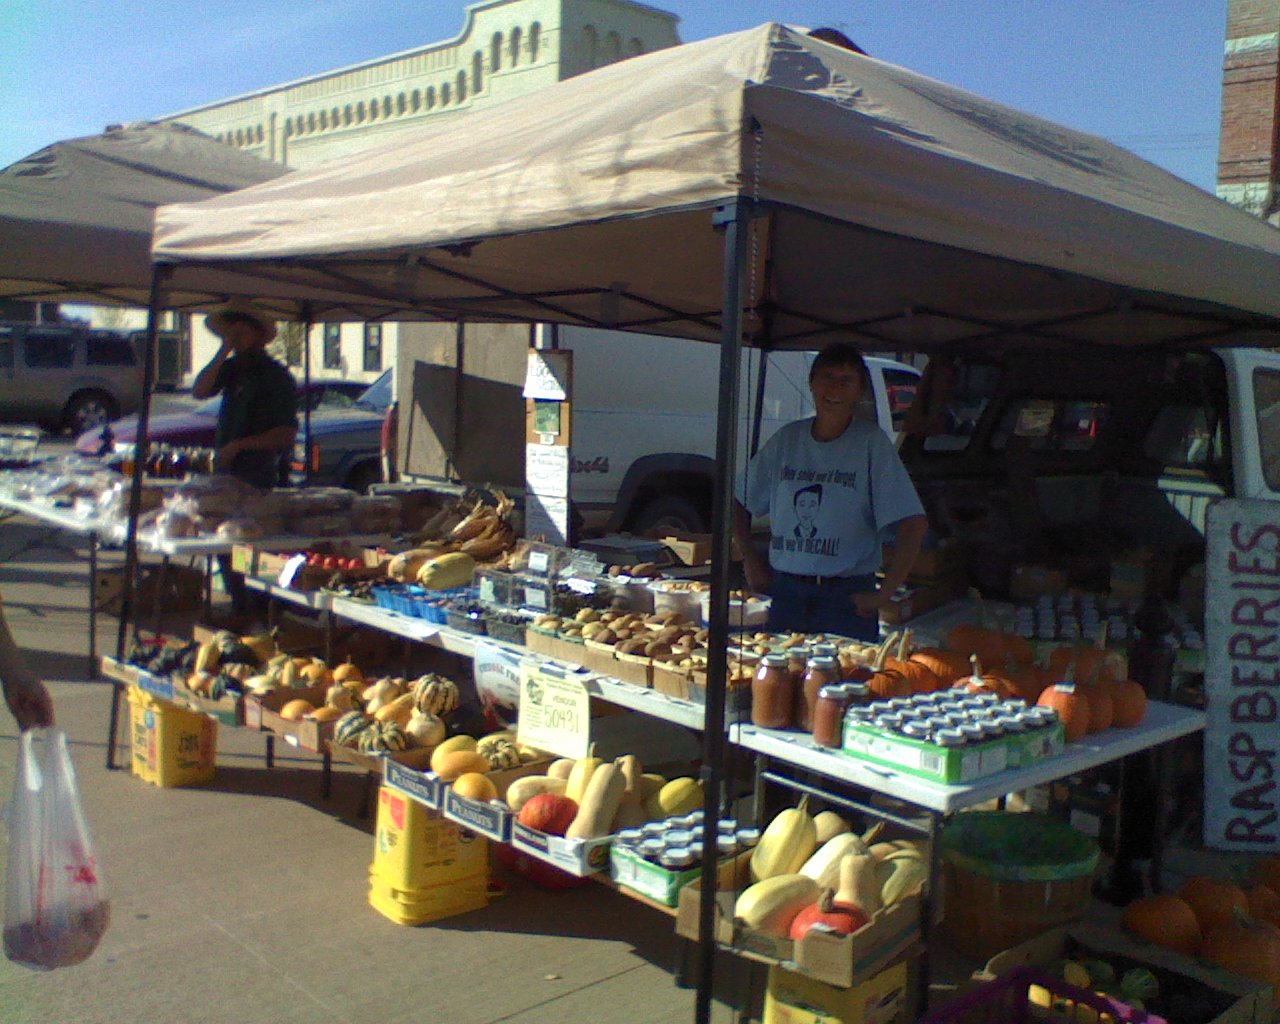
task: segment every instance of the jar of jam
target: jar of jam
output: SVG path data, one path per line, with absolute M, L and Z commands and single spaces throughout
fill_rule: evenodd
M 787 650 L 788 666 L 797 693 L 803 685 L 804 678 L 812 652 L 809 646 L 801 644 Z
M 812 729 L 813 717 L 820 690 L 824 687 L 839 684 L 841 680 L 841 672 L 838 659 L 830 655 L 815 655 L 810 658 L 804 678 L 802 691 L 797 700 L 797 725 L 807 731 Z
M 791 727 L 794 721 L 797 688 L 793 685 L 786 654 L 766 654 L 761 660 L 752 683 L 752 697 L 751 718 L 754 725 L 764 728 L 783 729 Z
M 844 718 L 848 700 L 847 687 L 828 684 L 820 689 L 812 718 L 812 736 L 817 745 L 829 748 L 838 748 L 842 746 Z

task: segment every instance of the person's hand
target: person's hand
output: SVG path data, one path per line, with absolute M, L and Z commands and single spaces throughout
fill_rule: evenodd
M 873 591 L 855 593 L 852 597 L 859 616 L 866 618 L 878 618 L 881 610 L 889 605 L 892 595 L 885 592 L 881 587 Z
M 18 723 L 20 730 L 25 731 L 34 728 L 48 728 L 54 726 L 53 702 L 44 683 L 32 673 L 20 670 L 5 681 L 4 688 L 6 702 Z
M 236 457 L 242 449 L 239 441 L 233 440 L 222 446 L 217 452 L 215 461 L 218 469 L 223 470 L 230 470 Z

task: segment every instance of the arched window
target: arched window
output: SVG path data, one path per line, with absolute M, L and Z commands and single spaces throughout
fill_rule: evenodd
M 327 130 L 328 126 L 328 112 L 325 110 L 321 110 L 319 114 L 318 123 L 319 129 L 322 131 Z
M 440 102 L 442 106 L 446 106 L 450 104 L 451 100 L 451 87 L 449 83 L 445 81 L 440 88 Z
M 535 21 L 531 24 L 529 38 L 529 56 L 530 62 L 536 63 L 539 58 L 540 52 L 540 44 L 541 28 L 540 23 Z
M 467 97 L 467 80 L 465 71 L 458 71 L 456 82 L 457 92 L 457 102 L 461 103 L 465 101 Z
M 425 100 L 427 109 L 433 109 L 436 104 L 436 91 L 434 87 L 428 87 L 425 96 Z
M 396 101 L 396 113 L 399 115 L 404 115 L 408 107 L 408 101 L 405 93 L 402 92 L 398 94 Z
M 598 37 L 594 26 L 585 26 L 582 31 L 581 42 L 581 50 L 583 66 L 589 69 L 597 66 L 598 60 Z
M 356 119 L 357 123 L 361 123 L 365 121 L 366 117 L 366 110 L 364 101 L 358 101 L 356 105 Z
M 640 39 L 636 37 L 632 37 L 629 42 L 629 56 L 639 56 L 645 53 L 644 45 Z
M 314 111 L 307 116 L 307 129 L 308 133 L 314 133 L 316 129 L 316 116 Z
M 339 107 L 334 107 L 331 112 L 330 121 L 332 127 L 336 129 L 341 125 L 341 111 Z
M 621 39 L 619 35 L 616 31 L 612 31 L 607 34 L 605 49 L 605 63 L 610 63 L 615 62 L 621 59 Z
M 484 58 L 481 51 L 474 51 L 472 63 L 472 85 L 474 93 L 479 93 L 483 88 L 483 68 Z
M 496 73 L 501 69 L 502 61 L 502 57 L 503 41 L 501 32 L 495 32 L 492 37 L 490 51 L 490 73 Z
M 389 95 L 383 97 L 382 106 L 383 118 L 388 118 L 392 116 L 393 108 L 393 102 L 391 96 Z
M 522 36 L 522 32 L 519 27 L 515 27 L 511 31 L 509 38 L 509 46 L 510 60 L 513 67 L 519 64 Z
M 346 127 L 352 124 L 354 115 L 352 106 L 348 103 L 343 110 L 343 123 Z
M 422 94 L 420 89 L 414 89 L 411 94 L 410 100 L 411 110 L 416 113 L 420 110 L 422 102 Z

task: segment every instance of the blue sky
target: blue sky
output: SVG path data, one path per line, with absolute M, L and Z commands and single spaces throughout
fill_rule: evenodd
M 871 54 L 1072 127 L 1107 137 L 1209 191 L 1214 189 L 1227 0 L 794 0 L 786 4 L 764 0 L 671 0 L 653 5 L 680 15 L 680 38 L 689 42 L 771 21 L 840 27 Z M 465 4 L 460 0 L 171 0 L 160 2 L 79 0 L 0 0 L 0 34 L 7 54 L 0 64 L 0 167 L 61 139 L 97 133 L 110 123 L 155 117 L 251 90 L 454 37 L 463 27 Z

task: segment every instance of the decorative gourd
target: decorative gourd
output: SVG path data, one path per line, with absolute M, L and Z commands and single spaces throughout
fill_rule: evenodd
M 431 759 L 432 768 L 444 781 L 452 781 L 464 774 L 470 772 L 487 773 L 489 769 L 488 759 L 474 750 L 459 750 L 439 756 L 439 746 Z
M 606 763 L 593 770 L 579 805 L 579 811 L 564 836 L 574 839 L 590 839 L 608 835 L 622 800 L 626 785 L 626 778 L 618 764 Z
M 301 675 L 307 682 L 303 685 L 327 685 L 333 682 L 333 675 L 324 664 L 313 662 L 299 671 Z
M 435 747 L 445 739 L 446 729 L 444 722 L 433 714 L 420 712 L 415 707 L 412 711 L 404 728 L 406 733 L 417 748 Z
M 396 752 L 408 749 L 410 740 L 402 728 L 394 721 L 384 723 L 374 723 L 372 727 L 359 734 L 357 742 L 358 749 L 370 753 Z
M 278 653 L 273 633 L 268 632 L 259 634 L 246 635 L 239 638 L 241 644 L 253 651 L 259 665 L 265 665 Z
M 858 907 L 871 919 L 881 909 L 881 886 L 875 857 L 869 853 L 852 853 L 845 856 L 840 863 L 838 876 L 839 882 L 835 897 L 837 902 Z
M 656 802 L 662 817 L 686 815 L 702 808 L 704 804 L 704 794 L 701 786 L 696 779 L 689 777 L 681 777 L 670 780 L 662 786 L 656 798 Z
M 1161 893 L 1139 898 L 1128 905 L 1122 915 L 1123 927 L 1146 940 L 1194 957 L 1201 947 L 1202 935 L 1198 919 L 1189 904 L 1173 894 Z
M 290 721 L 299 721 L 307 715 L 315 710 L 314 706 L 307 700 L 300 698 L 286 702 L 279 711 L 280 717 Z
M 564 795 L 565 780 L 543 775 L 533 775 L 514 780 L 508 787 L 505 799 L 512 811 L 519 812 L 533 797 L 543 794 L 551 794 Z
M 463 587 L 471 583 L 476 567 L 475 560 L 469 555 L 462 552 L 452 552 L 429 559 L 419 567 L 416 579 L 418 584 L 429 590 L 443 590 Z
M 497 799 L 498 793 L 496 786 L 488 776 L 482 773 L 468 772 L 459 776 L 452 784 L 453 791 L 458 795 L 467 799 L 486 803 L 491 800 Z
M 801 910 L 815 902 L 820 894 L 818 886 L 811 878 L 797 873 L 774 875 L 758 881 L 744 890 L 739 896 L 734 907 L 734 917 L 751 930 L 780 938 L 788 937 L 791 925 Z
M 496 734 L 481 738 L 477 744 L 477 752 L 484 756 L 492 769 L 498 769 L 516 767 L 521 763 L 520 753 L 514 740 L 509 734 Z
M 531 829 L 551 835 L 563 836 L 575 819 L 579 809 L 576 802 L 561 794 L 543 793 L 534 795 L 524 803 L 517 815 L 518 822 Z
M 459 690 L 457 684 L 445 677 L 434 674 L 428 674 L 418 678 L 413 687 L 414 702 L 418 710 L 445 718 L 459 707 Z
M 820 848 L 831 839 L 838 835 L 850 832 L 851 827 L 848 821 L 834 811 L 827 810 L 821 812 L 813 817 L 815 828 L 815 840 Z
M 1200 952 L 1201 957 L 1235 974 L 1272 987 L 1272 1008 L 1280 1007 L 1280 930 L 1268 923 L 1254 921 L 1241 911 L 1232 915 L 1229 921 L 1215 925 L 1205 936 Z
M 807 794 L 796 807 L 781 810 L 767 826 L 751 853 L 750 870 L 752 878 L 758 881 L 780 875 L 799 873 L 800 869 L 816 850 L 816 830 L 813 819 L 808 813 L 808 799 Z
M 372 714 L 401 695 L 401 689 L 394 680 L 387 676 L 374 682 L 363 691 L 362 697 L 365 702 L 365 711 Z
M 402 728 L 406 726 L 414 709 L 412 694 L 402 694 L 377 709 L 372 716 L 380 723 L 394 722 Z
M 1113 726 L 1117 728 L 1131 728 L 1140 724 L 1145 717 L 1147 706 L 1147 696 L 1144 686 L 1133 680 L 1126 679 L 1111 684 L 1111 693 L 1113 704 Z
M 1191 907 L 1200 925 L 1201 933 L 1206 936 L 1212 928 L 1235 921 L 1236 912 L 1247 912 L 1248 902 L 1244 892 L 1234 884 L 1202 875 L 1190 877 L 1179 890 L 1177 895 Z
M 355 710 L 355 699 L 350 688 L 336 682 L 326 691 L 325 704 L 345 712 Z
M 824 888 L 817 902 L 802 909 L 793 920 L 789 930 L 790 937 L 797 941 L 802 939 L 815 927 L 839 935 L 850 935 L 866 925 L 869 919 L 860 908 L 835 902 L 832 888 Z
M 1037 701 L 1039 705 L 1048 707 L 1056 711 L 1063 723 L 1066 742 L 1075 742 L 1084 737 L 1088 731 L 1090 720 L 1089 701 L 1083 690 L 1072 683 L 1056 683 L 1045 688 Z
M 359 734 L 373 727 L 373 720 L 356 709 L 345 714 L 337 721 L 334 731 L 334 742 L 343 746 L 354 746 Z
M 333 680 L 338 683 L 357 682 L 355 683 L 363 682 L 364 678 L 363 672 L 348 657 L 348 660 L 333 670 Z
M 473 737 L 466 735 L 457 735 L 441 741 L 436 747 L 432 755 L 430 765 L 431 770 L 438 772 L 437 761 L 452 753 L 464 751 L 475 753 L 477 742 Z

